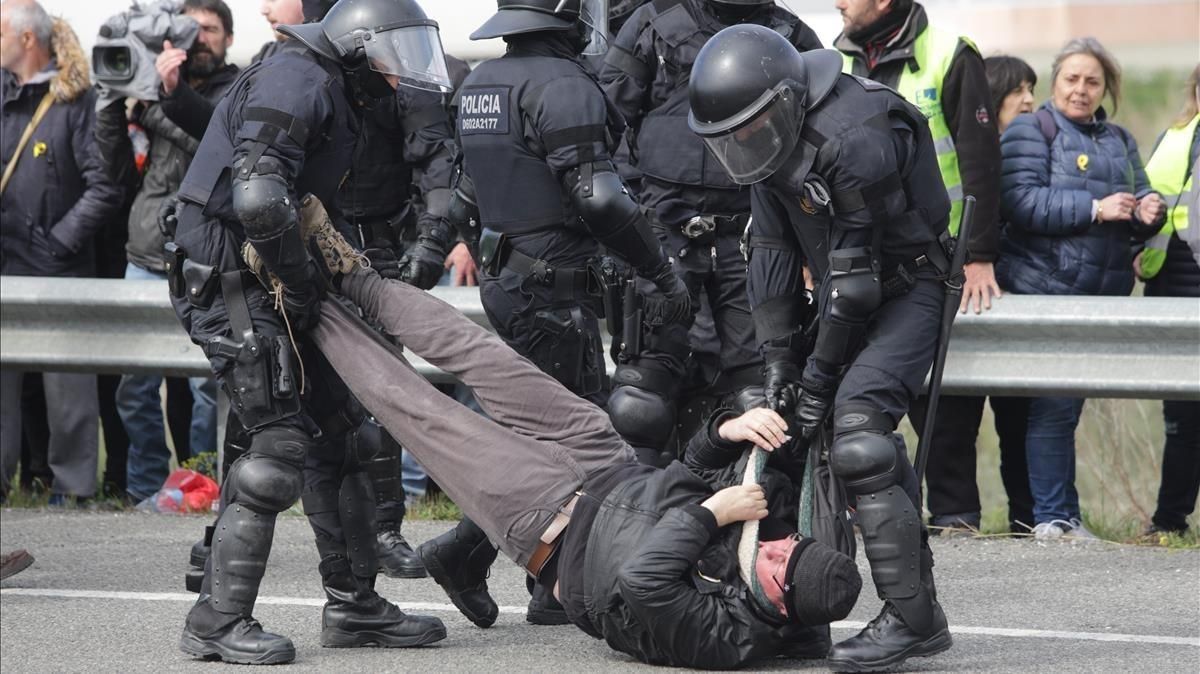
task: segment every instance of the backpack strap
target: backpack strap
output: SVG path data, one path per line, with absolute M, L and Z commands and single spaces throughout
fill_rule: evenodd
M 1034 114 L 1041 132 L 1048 145 L 1053 143 L 1058 131 L 1058 128 L 1052 112 L 1046 108 L 1039 108 Z

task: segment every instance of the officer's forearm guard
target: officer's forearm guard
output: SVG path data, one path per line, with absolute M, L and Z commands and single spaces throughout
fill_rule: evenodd
M 645 217 L 608 163 L 594 165 L 589 163 L 571 170 L 564 179 L 564 185 L 576 210 L 590 233 L 603 245 L 617 254 L 645 276 L 650 276 L 668 262 Z
M 884 301 L 880 277 L 880 265 L 869 248 L 861 247 L 830 252 L 830 269 L 827 293 L 819 324 L 819 330 L 813 353 L 814 359 L 820 363 L 825 374 L 837 371 L 846 364 L 860 346 L 868 321 Z

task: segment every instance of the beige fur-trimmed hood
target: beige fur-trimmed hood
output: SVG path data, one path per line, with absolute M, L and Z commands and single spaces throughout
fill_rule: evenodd
M 88 60 L 73 29 L 61 18 L 54 18 L 51 40 L 51 54 L 55 58 L 58 71 L 50 81 L 50 90 L 57 102 L 66 103 L 74 100 L 85 93 L 91 86 Z

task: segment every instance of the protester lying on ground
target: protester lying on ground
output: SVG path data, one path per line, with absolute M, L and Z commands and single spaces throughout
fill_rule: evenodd
M 738 459 L 751 442 L 769 452 L 791 442 L 781 416 L 761 408 L 739 416 L 719 412 L 690 443 L 687 466 L 676 461 L 662 471 L 636 462 L 633 449 L 616 433 L 603 410 L 580 398 L 449 305 L 413 287 L 380 278 L 327 222 L 309 235 L 323 252 L 333 287 L 361 309 L 366 319 L 409 349 L 472 387 L 488 418 L 444 399 L 381 334 L 336 302 L 326 302 L 312 338 L 364 406 L 420 461 L 435 481 L 507 554 L 546 587 L 555 589 L 572 621 L 587 633 L 644 662 L 715 669 L 737 667 L 759 658 L 787 655 L 822 657 L 831 645 L 825 625 L 848 614 L 862 585 L 854 561 L 817 541 L 798 537 L 779 520 L 764 525 L 750 585 L 739 578 L 736 548 L 741 527 L 725 527 L 736 522 L 768 517 L 767 495 L 760 485 L 736 486 L 746 462 Z M 447 571 L 468 589 L 484 581 L 453 568 Z M 250 248 L 250 269 L 261 268 Z M 710 476 L 707 483 L 692 468 Z

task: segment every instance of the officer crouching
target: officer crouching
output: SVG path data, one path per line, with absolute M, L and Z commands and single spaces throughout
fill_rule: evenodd
M 895 427 L 920 389 L 934 356 L 949 264 L 944 244 L 950 207 L 929 129 L 921 113 L 895 92 L 875 82 L 840 73 L 841 57 L 832 49 L 800 53 L 777 32 L 747 24 L 720 31 L 697 56 L 689 87 L 691 128 L 703 138 L 735 182 L 753 186 L 748 291 L 765 363 L 764 391 L 770 405 L 795 420 L 789 424 L 806 439 L 831 436 L 831 466 L 854 496 L 866 553 L 884 609 L 861 633 L 834 646 L 828 660 L 837 671 L 874 671 L 894 666 L 913 656 L 929 656 L 948 649 L 953 643 L 932 580 L 933 560 L 920 514 L 916 477 Z M 814 302 L 805 291 L 802 268 L 807 264 L 817 282 Z

